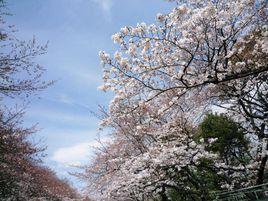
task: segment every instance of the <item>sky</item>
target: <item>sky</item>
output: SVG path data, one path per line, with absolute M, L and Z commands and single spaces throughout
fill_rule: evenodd
M 66 177 L 71 179 L 75 186 L 80 186 L 77 181 L 68 174 L 68 171 L 76 171 L 71 165 L 84 164 L 89 162 L 91 157 L 99 135 L 98 126 L 99 120 L 90 113 L 98 111 L 98 105 L 108 105 L 112 98 L 112 94 L 102 92 L 96 88 L 102 84 L 102 71 L 98 55 L 99 50 L 104 50 L 112 54 L 118 48 L 111 39 L 111 35 L 120 30 L 121 27 L 132 25 L 133 26 L 139 22 L 154 23 L 156 14 L 168 12 L 174 5 L 163 0 L 22 0 L 7 0 L 9 10 L 13 15 L 7 18 L 8 23 L 16 26 L 18 32 L 16 33 L 18 38 L 23 40 L 27 40 L 35 37 L 39 44 L 46 44 L 48 41 L 48 53 L 37 58 L 36 61 L 47 69 L 43 79 L 50 80 L 58 80 L 55 84 L 31 99 L 31 104 L 28 106 L 24 122 L 25 126 L 30 126 L 38 123 L 38 131 L 32 140 L 38 141 L 42 145 L 47 146 L 45 164 L 55 170 L 60 177 Z M 108 140 L 104 135 L 100 135 L 103 141 Z

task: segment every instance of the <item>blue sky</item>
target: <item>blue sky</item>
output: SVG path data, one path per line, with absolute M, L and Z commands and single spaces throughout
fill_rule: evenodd
M 155 21 L 156 14 L 160 12 L 164 13 L 170 10 L 174 5 L 163 0 L 22 0 L 8 0 L 8 5 L 10 12 L 14 15 L 7 18 L 7 23 L 16 25 L 18 31 L 17 36 L 21 39 L 30 39 L 35 36 L 39 44 L 44 44 L 49 40 L 48 50 L 47 54 L 37 58 L 38 62 L 47 69 L 44 79 L 51 80 L 58 80 L 58 82 L 41 93 L 37 97 L 33 98 L 25 117 L 25 125 L 30 125 L 38 123 L 39 132 L 35 136 L 35 140 L 42 139 L 43 143 L 47 146 L 45 163 L 56 171 L 59 176 L 65 176 L 69 177 L 67 171 L 74 170 L 68 166 L 71 164 L 84 163 L 89 160 L 90 153 L 92 153 L 92 146 L 96 145 L 95 139 L 98 137 L 98 120 L 90 114 L 90 111 L 97 111 L 98 104 L 107 105 L 112 97 L 111 95 L 100 91 L 96 88 L 102 83 L 102 72 L 99 62 L 98 53 L 101 49 L 111 53 L 117 48 L 113 43 L 111 39 L 111 35 L 118 31 L 122 27 L 128 25 L 135 25 L 139 22 L 151 23 Z

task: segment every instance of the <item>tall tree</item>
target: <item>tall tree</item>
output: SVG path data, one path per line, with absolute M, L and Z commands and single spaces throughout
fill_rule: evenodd
M 236 183 L 246 186 L 256 183 L 262 183 L 264 168 L 267 160 L 264 156 L 260 163 L 254 156 L 248 165 L 235 165 L 222 162 L 219 154 L 207 149 L 205 143 L 196 144 L 194 133 L 198 120 L 204 109 L 217 105 L 225 108 L 228 113 L 232 112 L 245 131 L 260 143 L 267 134 L 267 38 L 266 17 L 267 1 L 260 0 L 208 1 L 177 0 L 177 6 L 169 14 L 157 14 L 157 24 L 148 25 L 142 22 L 135 27 L 125 27 L 113 36 L 114 41 L 119 44 L 119 50 L 112 57 L 104 52 L 100 52 L 100 56 L 104 69 L 104 84 L 100 89 L 113 91 L 115 96 L 109 107 L 107 117 L 103 121 L 103 125 L 113 128 L 112 135 L 115 139 L 113 144 L 104 149 L 103 163 L 94 166 L 100 169 L 89 177 L 102 183 L 103 200 L 145 200 L 160 194 L 164 200 L 168 189 L 179 191 L 189 200 L 207 200 L 206 182 L 194 173 L 202 168 L 202 163 L 206 158 L 213 162 L 213 168 L 223 175 L 234 170 L 233 178 L 223 181 L 219 190 L 234 188 Z M 245 177 L 249 178 L 247 182 L 238 182 Z M 109 147 L 116 147 L 114 152 L 110 153 Z M 114 145 L 123 142 L 119 148 Z

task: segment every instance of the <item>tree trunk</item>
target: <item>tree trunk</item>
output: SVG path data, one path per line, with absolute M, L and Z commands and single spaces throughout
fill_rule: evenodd
M 165 188 L 163 188 L 161 194 L 160 193 L 161 197 L 161 201 L 169 201 L 168 197 L 167 197 Z
M 266 156 L 262 158 L 260 167 L 258 171 L 256 185 L 258 185 L 263 184 L 264 176 L 265 166 L 268 158 L 267 154 Z

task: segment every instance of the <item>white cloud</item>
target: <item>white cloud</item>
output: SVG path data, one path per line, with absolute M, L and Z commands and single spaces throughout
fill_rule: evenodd
M 75 146 L 67 147 L 59 148 L 59 149 L 55 151 L 52 157 L 53 160 L 59 163 L 70 164 L 75 165 L 79 164 L 84 161 L 86 161 L 92 151 L 92 146 L 96 146 L 95 142 L 91 142 L 87 143 L 82 143 L 74 145 Z
M 52 157 L 52 160 L 58 163 L 69 165 L 79 165 L 85 162 L 88 162 L 93 153 L 96 148 L 101 146 L 101 144 L 97 141 L 95 139 L 95 141 L 79 143 L 69 147 L 64 147 L 57 149 L 54 153 Z M 103 138 L 101 141 L 101 142 L 105 142 L 109 141 L 109 138 Z

